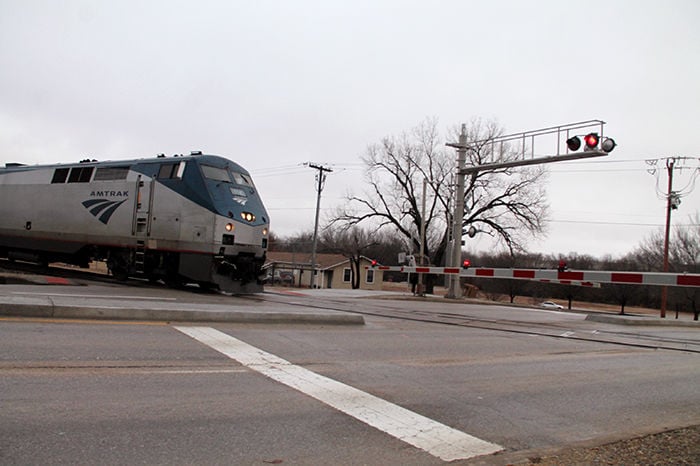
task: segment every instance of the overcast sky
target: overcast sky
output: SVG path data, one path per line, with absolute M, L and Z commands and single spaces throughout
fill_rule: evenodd
M 226 156 L 250 170 L 269 210 L 273 231 L 284 236 L 313 229 L 315 201 L 314 170 L 300 164 L 309 161 L 332 166 L 321 201 L 324 214 L 334 210 L 347 191 L 362 192 L 361 158 L 368 145 L 410 129 L 428 117 L 437 117 L 445 130 L 475 117 L 494 118 L 510 133 L 590 119 L 606 120 L 606 133 L 620 145 L 604 161 L 551 164 L 547 188 L 551 211 L 548 238 L 530 242 L 530 251 L 619 256 L 634 249 L 650 233 L 663 227 L 666 202 L 657 195 L 657 178 L 647 172 L 645 160 L 676 156 L 693 157 L 683 165 L 697 169 L 700 158 L 700 27 L 700 1 L 626 1 L 381 1 L 272 1 L 0 0 L 0 162 L 43 163 L 76 161 L 85 157 L 112 160 L 201 151 Z M 690 224 L 690 216 L 700 211 L 700 182 L 686 187 L 680 208 L 673 213 L 673 224 Z M 692 169 L 676 170 L 674 187 L 679 190 L 691 182 Z M 469 246 L 483 249 L 490 246 L 488 237 L 476 237 Z M 664 190 L 668 179 L 663 170 L 658 181 Z

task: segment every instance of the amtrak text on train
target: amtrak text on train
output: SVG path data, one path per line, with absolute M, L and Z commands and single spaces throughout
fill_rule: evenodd
M 91 191 L 90 196 L 91 197 L 128 197 L 128 191 Z

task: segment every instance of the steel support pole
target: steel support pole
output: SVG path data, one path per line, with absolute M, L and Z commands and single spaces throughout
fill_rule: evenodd
M 422 204 L 420 232 L 421 238 L 419 258 L 420 265 L 424 265 L 425 245 L 426 236 L 425 231 L 426 200 L 427 184 L 427 179 L 423 178 Z M 417 290 L 419 296 L 425 296 L 425 292 L 424 277 L 423 273 L 419 273 L 418 278 Z
M 457 163 L 455 203 L 455 209 L 453 217 L 453 230 L 452 239 L 453 243 L 452 254 L 449 267 L 460 267 L 461 253 L 462 224 L 464 219 L 464 213 L 465 205 L 464 201 L 465 189 L 465 176 L 463 172 L 466 163 L 467 143 L 466 125 L 462 124 L 457 151 Z M 460 298 L 462 295 L 459 276 L 455 275 L 450 278 L 450 286 L 448 291 L 447 298 L 456 299 Z

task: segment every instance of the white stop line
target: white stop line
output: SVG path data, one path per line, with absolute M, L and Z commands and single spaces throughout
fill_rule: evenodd
M 342 383 L 315 373 L 248 344 L 229 335 L 209 327 L 191 327 L 177 326 L 176 329 L 247 367 L 283 384 L 295 389 L 398 439 L 427 452 L 445 461 L 451 461 L 495 453 L 502 450 L 501 446 L 482 440 Z

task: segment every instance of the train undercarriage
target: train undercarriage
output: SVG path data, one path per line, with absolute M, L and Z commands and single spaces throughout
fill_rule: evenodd
M 93 246 L 85 246 L 73 252 L 41 251 L 19 248 L 0 248 L 0 256 L 13 261 L 29 262 L 44 266 L 54 263 L 64 263 L 88 269 L 91 262 L 104 262 L 110 275 L 120 281 L 126 281 L 129 277 L 146 279 L 152 282 L 163 281 L 168 287 L 179 288 L 189 284 L 196 284 L 205 289 L 214 289 L 233 294 L 249 294 L 263 291 L 263 272 L 264 256 L 258 259 L 252 254 L 242 253 L 235 256 L 222 256 L 207 254 L 152 250 L 141 248 L 113 248 Z

